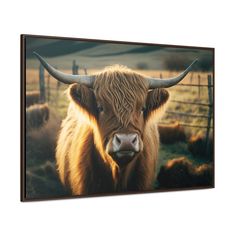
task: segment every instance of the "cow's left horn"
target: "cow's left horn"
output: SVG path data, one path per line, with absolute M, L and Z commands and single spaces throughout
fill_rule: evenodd
M 63 73 L 56 69 L 45 61 L 40 55 L 35 52 L 34 53 L 35 55 L 39 60 L 47 71 L 55 78 L 61 82 L 68 84 L 76 83 L 83 84 L 91 88 L 93 87 L 95 76 L 79 75 L 74 75 Z
M 162 88 L 166 88 L 171 87 L 175 85 L 181 81 L 191 70 L 193 66 L 198 60 L 199 59 L 195 59 L 191 64 L 186 70 L 177 76 L 172 78 L 167 79 L 163 79 L 157 78 L 159 79 L 150 78 L 146 78 L 149 84 L 149 89 Z

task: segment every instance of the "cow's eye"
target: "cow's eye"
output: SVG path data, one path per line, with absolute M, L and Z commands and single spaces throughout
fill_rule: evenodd
M 99 113 L 103 111 L 103 108 L 100 104 L 97 108 Z
M 144 113 L 146 109 L 147 108 L 143 107 L 142 106 L 141 113 Z

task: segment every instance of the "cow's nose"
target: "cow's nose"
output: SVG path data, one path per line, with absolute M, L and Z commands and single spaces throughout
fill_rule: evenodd
M 118 133 L 114 135 L 112 143 L 113 145 L 113 152 L 129 151 L 134 152 L 139 152 L 139 141 L 138 134 L 134 133 L 125 134 L 121 133 Z

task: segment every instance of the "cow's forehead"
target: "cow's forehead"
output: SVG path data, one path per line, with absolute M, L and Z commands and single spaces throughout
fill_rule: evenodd
M 146 80 L 140 75 L 130 70 L 125 67 L 119 67 L 111 67 L 97 75 L 94 86 L 94 90 L 96 98 L 101 101 L 110 104 L 115 114 L 121 123 L 125 125 L 130 121 L 133 112 L 136 108 L 137 104 L 142 104 L 145 100 L 147 95 L 148 87 Z

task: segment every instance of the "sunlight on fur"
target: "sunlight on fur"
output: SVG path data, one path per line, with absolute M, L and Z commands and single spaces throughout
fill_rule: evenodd
M 93 133 L 94 141 L 94 143 L 102 158 L 104 162 L 105 163 L 110 165 L 112 170 L 113 178 L 116 181 L 119 168 L 110 155 L 104 150 L 100 133 L 96 118 L 92 115 L 90 114 L 84 109 L 80 106 L 75 104 L 76 103 L 72 103 L 72 106 L 74 106 L 74 110 L 76 111 L 77 115 L 78 122 L 84 125 L 85 129 L 87 129 L 87 130 L 86 134 L 90 132 Z M 88 137 L 86 136 L 83 138 L 85 139 Z M 83 140 L 80 142 L 83 143 Z

